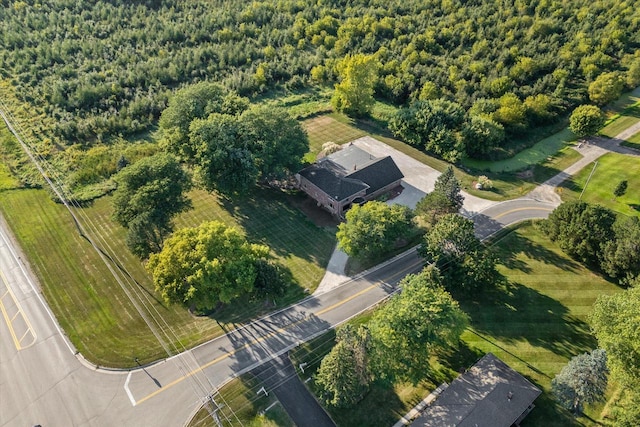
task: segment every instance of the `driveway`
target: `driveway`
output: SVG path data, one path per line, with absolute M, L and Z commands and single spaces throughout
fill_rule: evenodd
M 377 157 L 391 156 L 405 177 L 402 181 L 404 189 L 402 193 L 391 201 L 393 203 L 404 205 L 413 209 L 421 198 L 427 193 L 433 191 L 437 177 L 442 173 L 385 144 L 371 137 L 366 136 L 355 140 L 354 139 L 353 144 Z M 469 216 L 496 203 L 488 200 L 473 196 L 463 191 L 464 200 L 463 211 Z
M 300 380 L 287 354 L 284 354 L 265 363 L 254 369 L 252 373 L 259 378 L 267 391 L 274 393 L 297 427 L 335 427 L 335 424 L 309 391 Z

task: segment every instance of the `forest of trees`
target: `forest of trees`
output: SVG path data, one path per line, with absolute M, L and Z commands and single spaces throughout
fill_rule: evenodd
M 598 104 L 606 98 L 601 89 L 605 80 L 632 86 L 640 82 L 640 8 L 634 7 L 634 1 L 604 0 L 545 1 L 541 0 L 486 1 L 382 0 L 257 1 L 239 0 L 189 1 L 177 2 L 166 0 L 127 2 L 121 0 L 86 2 L 63 0 L 47 2 L 3 0 L 0 14 L 0 76 L 11 83 L 21 99 L 45 112 L 54 124 L 50 132 L 54 148 L 78 144 L 84 148 L 149 129 L 157 121 L 174 89 L 203 80 L 216 81 L 246 97 L 277 87 L 294 90 L 317 84 L 332 86 L 340 79 L 340 64 L 347 55 L 371 55 L 376 61 L 375 97 L 406 106 L 412 101 L 444 98 L 466 110 L 476 105 L 475 116 L 486 119 L 488 107 L 491 120 L 512 133 L 568 112 L 591 96 Z M 467 137 L 492 131 L 494 124 L 478 119 L 467 129 Z

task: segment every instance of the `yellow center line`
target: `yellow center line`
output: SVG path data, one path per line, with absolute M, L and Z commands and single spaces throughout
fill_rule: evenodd
M 13 340 L 17 350 L 20 350 L 21 348 L 20 344 L 17 338 L 11 322 L 5 309 L 4 305 L 1 300 L 0 303 L 0 311 L 1 311 L 6 322 L 11 336 Z
M 288 329 L 308 320 L 308 315 L 307 317 L 282 327 L 266 335 L 256 339 L 242 346 L 214 359 L 182 376 L 144 397 L 136 401 L 137 405 L 155 396 L 188 378 L 219 362 L 232 356 L 238 352 L 274 336 Z M 377 287 L 376 283 L 339 302 L 323 309 L 316 313 L 311 313 L 318 316 L 328 312 L 364 294 Z
M 28 318 L 22 309 L 18 301 L 15 297 L 2 270 L 0 270 L 0 276 L 7 290 L 0 298 L 0 310 L 4 317 L 17 350 L 21 350 L 27 348 L 35 343 L 37 337 Z M 12 323 L 18 315 L 19 313 L 24 320 L 27 327 L 27 330 L 21 339 L 18 340 Z M 17 311 L 15 315 L 10 319 L 2 300 L 7 294 L 9 294 L 18 311 Z M 23 347 L 20 343 L 27 333 L 31 333 L 34 341 L 27 346 Z
M 543 207 L 527 207 L 525 208 L 518 208 L 507 211 L 493 217 L 495 219 L 497 219 L 509 214 L 520 211 L 529 210 L 539 210 L 546 211 L 550 211 L 554 210 L 549 208 Z

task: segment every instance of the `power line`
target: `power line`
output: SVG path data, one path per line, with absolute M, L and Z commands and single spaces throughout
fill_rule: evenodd
M 125 265 L 111 247 L 91 218 L 86 215 L 73 197 L 65 197 L 65 187 L 57 172 L 37 151 L 32 149 L 23 139 L 12 123 L 13 122 L 22 132 L 26 133 L 21 127 L 19 121 L 12 117 L 6 106 L 0 100 L 0 113 L 7 126 L 47 184 L 70 214 L 78 231 L 91 245 L 141 317 L 147 325 L 168 356 L 172 356 L 173 352 L 165 340 L 161 337 L 160 332 L 171 342 L 180 344 L 182 351 L 172 345 L 174 351 L 179 354 L 181 361 L 188 364 L 183 358 L 188 354 L 199 369 L 201 367 L 191 352 L 188 352 L 175 333 L 163 317 L 149 300 L 145 293 L 139 294 L 137 287 L 137 283 L 131 284 L 132 275 L 127 271 Z M 207 387 L 198 376 L 190 375 L 192 386 L 200 388 L 204 394 L 208 395 L 212 403 L 217 404 L 213 398 L 217 391 L 207 377 L 206 381 L 210 384 L 212 391 Z M 106 248 L 108 248 L 108 253 L 100 246 L 89 231 L 94 233 Z M 187 372 L 174 358 L 176 366 L 184 376 Z M 242 424 L 231 407 L 230 409 L 237 421 Z M 80 217 L 83 217 L 85 223 L 89 225 L 90 230 L 84 225 Z M 188 370 L 197 371 L 192 366 Z M 72 208 L 78 209 L 78 215 Z M 169 339 L 171 334 L 175 340 Z M 112 264 L 116 264 L 117 270 Z M 146 310 L 141 309 L 143 305 Z M 56 180 L 56 185 L 52 180 Z M 155 311 L 155 316 L 151 310 Z M 125 285 L 127 281 L 129 286 Z

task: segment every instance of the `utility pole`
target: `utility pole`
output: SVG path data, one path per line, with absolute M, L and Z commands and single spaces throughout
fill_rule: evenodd
M 219 417 L 217 412 L 221 409 L 220 408 L 215 401 L 213 396 L 213 392 L 207 396 L 206 403 L 206 405 L 210 415 L 218 427 L 222 427 L 222 423 Z

